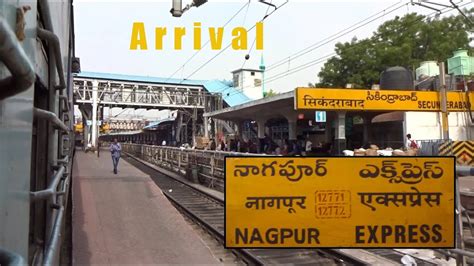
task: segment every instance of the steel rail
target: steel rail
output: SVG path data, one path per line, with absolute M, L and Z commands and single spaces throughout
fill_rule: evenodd
M 185 211 L 192 219 L 196 221 L 203 226 L 215 236 L 219 238 L 219 242 L 220 240 L 223 244 L 225 240 L 223 235 L 214 227 L 209 223 L 199 217 L 193 213 L 190 209 L 179 203 L 179 201 L 172 196 L 171 193 L 165 192 L 163 193 L 176 205 L 181 209 Z M 243 258 L 247 263 L 251 264 L 260 265 L 264 265 L 264 262 L 260 260 L 256 257 L 250 254 L 247 250 L 243 249 L 242 249 L 235 251 L 240 254 L 241 254 Z
M 161 173 L 169 178 L 173 179 L 187 186 L 191 187 L 191 189 L 196 190 L 200 193 L 203 192 L 181 180 L 174 177 L 173 174 L 178 174 L 173 172 L 170 170 L 166 170 L 161 166 L 157 165 L 158 162 L 174 163 L 176 167 L 176 159 L 172 152 L 188 152 L 192 155 L 199 157 L 204 157 L 206 152 L 208 153 L 212 153 L 212 151 L 208 151 L 182 150 L 180 148 L 168 147 L 158 147 L 163 150 L 162 156 L 152 148 L 157 146 L 132 144 L 130 147 L 130 151 L 133 155 L 127 152 L 125 152 L 129 157 L 137 161 L 145 166 Z M 374 255 L 383 257 L 390 260 L 398 262 L 398 260 L 403 256 L 396 252 L 388 249 L 378 249 L 371 251 Z M 342 253 L 337 250 L 325 249 L 321 249 L 320 252 L 325 253 L 330 256 L 339 258 L 341 262 L 354 261 L 355 258 L 347 254 Z M 420 263 L 426 263 L 426 265 L 430 265 L 434 263 L 418 258 L 414 258 Z M 187 158 L 182 163 L 183 167 L 188 163 L 190 159 L 182 155 L 178 158 Z M 213 199 L 218 201 L 222 205 L 223 203 L 221 199 L 213 197 Z M 364 264 L 364 261 L 359 261 L 358 264 Z M 214 159 L 223 159 L 218 156 Z M 166 194 L 170 194 L 165 191 L 162 191 Z M 171 155 L 167 153 L 171 151 Z M 149 157 L 148 160 L 144 157 Z M 159 167 L 160 170 L 154 167 Z
M 64 123 L 64 122 L 59 119 L 55 113 L 38 108 L 34 108 L 34 115 L 39 118 L 46 119 L 52 123 L 55 127 L 60 129 L 66 132 L 69 132 L 70 130 Z
M 11 74 L 11 76 L 0 80 L 0 101 L 8 97 L 15 95 L 28 89 L 34 82 L 36 77 L 33 66 L 29 60 L 14 32 L 10 28 L 6 20 L 0 17 L 0 61 L 3 62 Z
M 204 219 L 200 217 L 187 207 L 180 203 L 178 199 L 174 197 L 173 192 L 169 192 L 165 190 L 162 190 L 164 195 L 172 201 L 177 206 L 185 211 L 185 213 L 204 227 L 212 234 L 219 238 L 219 239 L 223 244 L 225 240 L 224 234 L 220 232 L 213 225 L 209 223 Z M 366 265 L 368 264 L 359 259 L 339 252 L 336 250 L 321 250 L 323 249 L 317 251 L 329 257 L 326 259 L 334 260 L 341 262 L 349 263 L 351 265 Z M 255 255 L 253 255 L 251 250 L 245 249 L 236 249 L 233 250 L 241 255 L 243 259 L 251 264 L 258 265 L 264 265 L 267 263 L 261 260 Z M 165 176 L 171 180 L 180 184 L 184 184 L 186 188 L 190 189 L 196 192 L 201 195 L 205 198 L 208 198 L 217 203 L 223 205 L 223 200 L 213 197 L 209 197 L 208 195 L 188 184 L 163 173 L 163 176 Z M 128 153 L 124 152 L 128 157 L 145 166 L 157 172 L 157 170 L 151 167 L 145 163 L 140 159 Z

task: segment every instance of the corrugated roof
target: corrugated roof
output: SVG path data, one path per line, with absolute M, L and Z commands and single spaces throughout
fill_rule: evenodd
M 243 93 L 243 92 L 233 87 L 232 86 L 231 82 L 227 82 L 218 80 L 191 80 L 171 79 L 156 77 L 144 76 L 130 75 L 107 73 L 95 72 L 91 72 L 83 71 L 83 72 L 76 74 L 77 77 L 86 78 L 107 79 L 121 81 L 130 81 L 152 83 L 156 83 L 192 85 L 203 86 L 208 92 L 215 93 L 222 93 L 224 101 L 231 107 L 237 105 L 245 103 L 251 100 Z
M 224 101 L 225 101 L 230 107 L 238 105 L 251 101 L 251 99 L 247 97 L 244 93 L 237 89 L 233 87 L 227 82 L 222 81 L 218 80 L 211 80 L 203 84 L 203 85 L 209 92 L 214 93 L 221 93 Z
M 143 128 L 144 129 L 150 129 L 156 127 L 161 124 L 165 122 L 170 122 L 175 121 L 175 117 L 170 117 L 168 118 L 162 119 L 152 122 L 148 125 Z

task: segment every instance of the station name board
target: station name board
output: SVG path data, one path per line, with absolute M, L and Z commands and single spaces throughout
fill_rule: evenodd
M 412 91 L 390 90 L 369 90 L 347 89 L 311 88 L 297 88 L 295 91 L 295 109 L 334 110 L 361 110 L 384 111 L 423 111 L 428 112 L 432 111 L 437 112 L 441 111 L 441 103 L 439 93 L 432 91 Z M 468 100 L 465 92 L 447 92 L 447 110 L 453 112 L 474 111 L 472 104 L 474 100 L 474 94 L 470 92 Z
M 226 248 L 302 248 L 306 247 L 329 248 L 366 248 L 373 247 L 396 248 L 416 248 L 420 247 L 439 248 L 453 248 L 455 244 L 455 204 L 454 183 L 455 157 L 424 157 L 370 158 L 364 157 L 356 158 L 332 157 L 328 158 L 262 157 L 226 157 L 225 162 L 225 228 Z

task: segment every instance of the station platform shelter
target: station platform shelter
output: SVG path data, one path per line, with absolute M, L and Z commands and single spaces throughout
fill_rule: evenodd
M 319 143 L 332 145 L 332 154 L 340 154 L 342 150 L 347 149 L 359 148 L 371 144 L 375 144 L 381 147 L 389 147 L 398 148 L 403 147 L 405 138 L 403 122 L 404 118 L 403 112 L 396 112 L 332 111 L 325 111 L 325 122 L 317 122 L 315 110 L 295 110 L 295 91 L 288 92 L 211 112 L 204 113 L 204 117 L 235 123 L 238 134 L 246 130 L 245 125 L 250 121 L 257 126 L 257 139 L 262 139 L 270 135 L 275 141 L 280 142 L 284 139 L 289 141 L 309 139 L 315 145 Z M 284 127 L 283 134 L 274 134 L 274 129 Z
M 343 150 L 348 149 L 368 148 L 372 143 L 381 148 L 401 149 L 406 148 L 406 137 L 409 133 L 417 142 L 421 148 L 420 156 L 442 155 L 441 151 L 445 136 L 449 134 L 449 146 L 460 146 L 459 150 L 453 147 L 452 152 L 456 157 L 462 157 L 464 153 L 469 158 L 464 161 L 474 161 L 471 147 L 474 134 L 474 125 L 471 112 L 466 111 L 462 104 L 464 95 L 459 91 L 451 91 L 448 102 L 451 109 L 448 115 L 448 134 L 443 134 L 440 110 L 436 110 L 433 92 L 410 90 L 413 99 L 408 102 L 390 100 L 378 102 L 378 108 L 374 105 L 370 107 L 362 105 L 357 108 L 337 104 L 333 103 L 331 108 L 319 104 L 319 106 L 327 111 L 317 110 L 317 105 L 296 108 L 295 103 L 300 103 L 302 98 L 297 98 L 294 90 L 288 92 L 215 111 L 204 113 L 204 117 L 230 122 L 236 125 L 238 135 L 244 135 L 249 120 L 256 127 L 255 134 L 259 140 L 266 138 L 283 138 L 287 140 L 309 140 L 315 145 L 323 143 L 332 145 L 331 154 L 340 155 Z M 357 95 L 359 101 L 373 104 L 379 100 L 376 96 L 374 101 L 365 95 L 379 95 L 379 90 L 343 89 L 307 88 L 299 88 L 295 90 L 310 92 L 314 89 L 317 96 L 327 100 L 333 94 L 342 99 L 347 94 Z M 398 91 L 403 94 L 403 90 L 383 90 L 387 93 L 394 93 L 389 96 L 396 97 Z M 274 134 L 275 127 L 279 131 L 281 127 L 286 130 L 285 134 Z M 463 152 L 456 154 L 456 149 Z M 316 99 L 307 94 L 312 100 Z

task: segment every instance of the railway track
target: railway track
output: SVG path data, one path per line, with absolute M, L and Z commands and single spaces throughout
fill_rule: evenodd
M 150 176 L 155 183 L 160 187 L 166 197 L 179 209 L 194 221 L 200 225 L 222 243 L 224 243 L 224 202 L 219 199 L 209 195 L 171 177 L 165 175 L 145 164 L 140 160 L 132 156 L 127 154 L 127 161 Z M 304 264 L 319 265 L 369 265 L 360 259 L 335 250 L 327 249 L 234 249 L 233 252 L 248 264 L 255 265 L 278 264 L 293 264 L 300 265 Z M 401 259 L 405 254 L 389 249 L 369 249 L 370 253 L 374 254 L 396 264 L 401 264 Z M 437 265 L 435 264 L 418 258 L 414 258 L 418 265 Z

